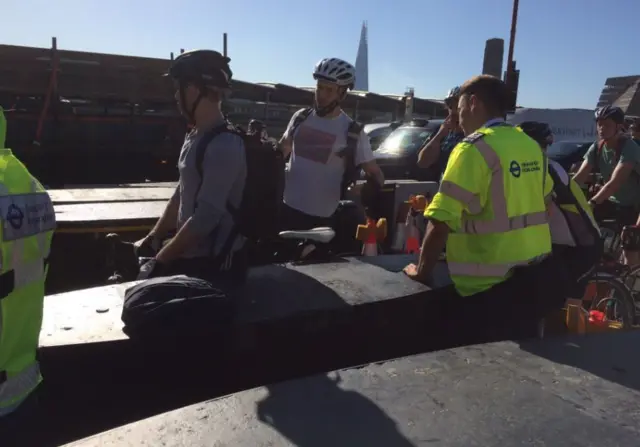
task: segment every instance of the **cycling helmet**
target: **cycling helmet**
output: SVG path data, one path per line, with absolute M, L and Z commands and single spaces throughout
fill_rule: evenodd
M 265 123 L 259 120 L 253 119 L 249 121 L 248 128 L 248 132 L 251 133 L 257 133 L 261 132 L 266 129 L 266 127 Z
M 527 122 L 522 122 L 519 126 L 522 130 L 527 135 L 538 143 L 542 148 L 546 148 L 553 143 L 553 134 L 551 129 L 547 123 L 538 122 L 532 121 L 525 121 Z
M 448 92 L 444 100 L 445 105 L 446 105 L 450 108 L 452 107 L 451 106 L 457 103 L 460 93 L 460 86 L 456 86 L 451 89 Z
M 454 99 L 458 99 L 458 98 L 460 94 L 460 87 L 458 86 L 456 86 L 451 89 L 448 92 L 445 98 L 445 102 L 447 100 Z
M 619 107 L 607 105 L 603 107 L 596 110 L 594 115 L 596 120 L 612 119 L 616 124 L 624 124 L 625 120 L 625 116 L 623 111 Z
M 231 87 L 232 72 L 229 66 L 230 58 L 224 56 L 217 51 L 209 50 L 194 50 L 180 54 L 173 62 L 167 75 L 179 82 L 184 83 L 194 83 L 209 87 L 215 87 L 223 89 L 227 89 Z
M 354 88 L 355 78 L 355 70 L 354 66 L 343 60 L 336 58 L 325 58 L 317 63 L 314 69 L 313 76 L 315 80 L 324 80 L 338 85 L 350 89 Z

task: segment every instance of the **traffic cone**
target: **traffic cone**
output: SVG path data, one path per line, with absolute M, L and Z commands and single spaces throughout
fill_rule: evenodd
M 420 252 L 421 238 L 421 234 L 417 224 L 417 219 L 422 216 L 428 204 L 428 202 L 425 196 L 421 195 L 416 196 L 412 195 L 406 203 L 408 203 L 410 207 L 407 213 L 405 224 L 405 231 L 406 237 L 404 249 L 405 253 L 412 254 L 417 254 Z
M 405 253 L 410 254 L 419 254 L 420 250 L 420 234 L 418 229 L 415 224 L 415 216 L 412 215 L 412 211 L 410 211 L 406 221 L 406 236 L 405 247 Z
M 395 222 L 395 232 L 394 237 L 391 248 L 395 252 L 400 253 L 404 251 L 406 239 L 406 223 L 407 215 L 410 209 L 410 204 L 407 202 L 402 202 L 399 207 Z
M 358 226 L 356 235 L 356 239 L 363 241 L 362 256 L 377 256 L 378 252 L 378 243 L 383 241 L 386 237 L 387 227 L 386 219 L 382 218 L 377 221 L 371 219 L 367 219 L 367 224 Z

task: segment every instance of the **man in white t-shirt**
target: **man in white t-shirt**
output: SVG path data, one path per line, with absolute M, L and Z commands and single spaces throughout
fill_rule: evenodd
M 305 229 L 321 226 L 331 226 L 331 218 L 338 207 L 342 192 L 342 183 L 347 161 L 342 154 L 347 145 L 348 128 L 353 121 L 339 106 L 355 83 L 355 68 L 350 64 L 338 58 L 329 58 L 322 60 L 316 64 L 313 75 L 317 83 L 315 91 L 315 102 L 313 110 L 303 109 L 294 114 L 280 142 L 285 157 L 291 155 L 284 194 L 284 203 L 282 215 L 283 227 L 290 230 Z M 375 161 L 367 135 L 361 130 L 355 153 L 355 164 L 382 186 L 384 182 L 383 174 Z

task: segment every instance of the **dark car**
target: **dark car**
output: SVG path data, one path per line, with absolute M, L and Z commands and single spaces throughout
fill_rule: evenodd
M 439 128 L 443 121 L 442 119 L 430 120 L 421 120 L 417 119 L 402 125 L 389 134 L 374 153 L 377 162 L 387 179 L 409 179 L 425 181 L 434 180 L 431 170 L 420 169 L 417 165 L 417 158 L 420 150 L 428 140 Z
M 584 156 L 593 142 L 582 142 L 560 141 L 552 144 L 547 150 L 547 155 L 553 160 L 557 162 L 568 172 L 570 172 L 573 165 L 576 164 L 581 164 Z

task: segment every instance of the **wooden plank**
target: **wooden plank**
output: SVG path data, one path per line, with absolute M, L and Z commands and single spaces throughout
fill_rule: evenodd
M 176 188 L 168 187 L 157 187 L 145 188 L 141 187 L 139 188 L 109 188 L 75 189 L 56 189 L 48 191 L 53 201 L 54 205 L 99 203 L 116 202 L 161 201 L 166 201 L 171 198 Z
M 136 202 L 123 202 L 88 204 L 79 204 L 59 205 L 55 206 L 56 216 L 59 229 L 72 228 L 85 228 L 89 232 L 102 228 L 116 225 L 120 226 L 137 225 L 153 225 L 162 214 L 166 206 L 166 201 L 138 201 Z
M 70 292 L 51 295 L 46 298 L 44 304 L 44 314 L 40 340 L 40 346 L 53 346 L 109 340 L 119 340 L 128 338 L 122 331 L 123 324 L 120 319 L 125 289 L 134 283 L 116 285 L 86 289 Z

